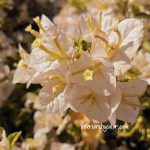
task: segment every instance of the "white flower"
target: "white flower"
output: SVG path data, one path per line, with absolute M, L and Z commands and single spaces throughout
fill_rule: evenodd
M 88 88 L 101 95 L 103 95 L 107 96 L 114 92 L 114 90 L 116 86 L 116 77 L 114 76 L 113 67 L 111 63 L 106 59 L 101 57 L 93 57 L 93 58 L 87 53 L 85 52 L 81 54 L 80 58 L 75 60 L 69 67 L 68 76 L 68 83 L 71 83 L 76 84 L 83 87 Z M 92 80 L 87 80 L 85 74 L 87 71 L 88 70 L 89 70 L 93 72 L 92 75 Z
M 72 84 L 67 88 L 65 96 L 67 102 L 70 103 L 71 107 L 74 111 L 82 112 L 83 113 L 88 117 L 93 120 L 96 120 L 100 122 L 104 122 L 108 120 L 109 116 L 116 110 L 121 100 L 121 97 L 119 89 L 117 89 L 115 93 L 110 96 L 104 96 L 99 94 L 94 91 L 90 90 L 89 88 L 80 86 L 76 84 Z
M 112 114 L 111 115 L 109 119 L 112 124 L 115 124 L 115 120 L 117 119 L 121 120 L 125 122 L 133 123 L 135 122 L 140 110 L 142 107 L 139 101 L 138 97 L 142 96 L 144 94 L 147 85 L 145 81 L 138 79 L 133 80 L 128 82 L 118 82 L 117 86 L 118 86 L 119 89 L 120 87 L 122 99 L 121 102 L 116 111 Z
M 53 62 L 53 61 L 58 60 L 64 59 L 64 60 L 68 61 L 69 57 L 70 50 L 72 47 L 73 46 L 71 41 L 68 36 L 65 35 L 62 30 L 51 24 L 48 26 L 47 24 L 47 30 L 43 27 L 45 30 L 46 31 L 42 34 L 39 35 L 41 35 L 40 39 L 39 37 L 33 42 L 32 49 L 30 57 L 30 67 L 34 68 L 36 71 L 41 72 L 48 68 Z
M 114 16 L 109 16 L 101 14 L 99 14 L 98 17 L 93 17 L 91 16 L 86 18 L 82 18 L 80 26 L 81 31 L 83 40 L 87 42 L 91 42 L 91 50 L 90 52 L 93 57 L 106 57 L 110 59 L 114 65 L 115 73 L 117 76 L 122 75 L 129 69 L 133 66 L 131 62 L 131 59 L 137 51 L 141 43 L 143 36 L 143 25 L 142 21 L 133 18 L 127 19 L 124 20 L 119 23 L 118 23 L 117 19 L 114 18 Z
M 67 83 L 66 78 L 66 74 L 68 66 L 67 62 L 62 60 L 58 61 L 57 60 L 51 65 L 53 66 L 49 68 L 44 72 L 43 72 L 41 81 L 40 82 L 43 87 L 40 92 L 39 95 L 40 104 L 43 106 L 45 106 L 48 111 L 52 113 L 65 111 L 69 106 L 65 101 L 64 98 L 64 93 L 66 86 Z
M 28 53 L 20 46 L 19 47 L 19 51 L 21 58 L 20 63 L 19 61 L 18 66 L 14 74 L 13 81 L 14 84 L 19 83 L 25 83 L 29 81 L 34 74 L 35 73 L 34 69 L 29 67 L 28 62 L 30 59 L 30 57 Z
M 126 121 L 131 122 L 132 116 L 134 121 L 138 111 L 133 109 L 130 100 L 131 96 L 135 98 L 133 103 L 137 103 L 137 99 L 145 90 L 146 84 L 139 80 L 131 81 L 124 83 L 120 82 L 116 83 L 117 77 L 123 76 L 133 65 L 131 60 L 140 46 L 143 34 L 143 25 L 141 21 L 136 19 L 126 19 L 120 22 L 112 15 L 98 13 L 98 15 L 93 17 L 88 15 L 81 18 L 80 25 L 75 26 L 72 24 L 79 32 L 72 32 L 65 30 L 60 27 L 56 26 L 44 16 L 42 17 L 41 22 L 38 17 L 34 19 L 40 30 L 39 32 L 33 30 L 31 26 L 27 26 L 26 30 L 35 36 L 35 40 L 32 45 L 32 49 L 31 54 L 21 53 L 25 65 L 23 69 L 24 69 L 28 72 L 29 69 L 33 70 L 33 74 L 29 76 L 26 80 L 28 86 L 32 83 L 39 83 L 42 87 L 39 93 L 39 100 L 42 106 L 51 113 L 61 112 L 66 111 L 69 107 L 75 111 L 82 112 L 92 120 L 96 120 L 100 122 L 104 122 L 108 120 L 113 124 L 115 124 L 117 118 Z M 121 110 L 127 109 L 126 106 L 128 102 L 131 107 L 131 119 L 122 114 Z M 135 93 L 132 89 L 129 92 L 130 86 L 138 85 L 139 81 L 142 85 L 142 87 L 138 86 Z
M 140 78 L 148 82 L 149 85 L 150 83 L 150 54 L 147 52 L 143 52 L 145 51 L 141 50 L 137 52 L 133 58 L 133 63 L 135 64 L 134 68 L 136 68 L 140 73 L 139 78 Z
M 0 142 L 0 149 L 3 150 L 10 150 L 10 144 L 7 138 L 5 130 L 3 130 L 2 133 L 1 138 L 2 136 L 2 140 Z

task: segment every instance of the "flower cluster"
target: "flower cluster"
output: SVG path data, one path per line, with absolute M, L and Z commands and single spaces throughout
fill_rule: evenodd
M 27 0 L 22 1 L 10 0 L 0 0 L 0 119 L 0 150 L 31 150 L 29 149 L 42 150 L 48 149 L 55 150 L 66 150 L 85 149 L 89 150 L 104 149 L 137 149 L 140 147 L 147 150 L 149 146 L 150 134 L 149 116 L 150 104 L 150 27 L 149 21 L 150 15 L 150 2 L 143 0 L 48 0 L 33 0 L 30 2 Z M 40 17 L 32 18 L 40 14 L 45 14 Z M 27 24 L 33 24 L 26 27 L 25 32 L 23 30 Z M 31 46 L 31 50 L 23 50 Z M 18 42 L 20 57 L 18 54 Z M 15 85 L 12 83 L 24 83 Z M 15 63 L 20 59 L 19 64 Z
M 34 18 L 34 20 L 39 27 L 39 32 L 35 31 L 30 24 L 26 29 L 26 31 L 31 33 L 36 38 L 32 44 L 32 50 L 30 54 L 26 53 L 20 45 L 20 54 L 22 58 L 19 63 L 14 76 L 14 83 L 27 83 L 27 87 L 29 87 L 31 83 L 41 84 L 42 88 L 39 94 L 39 98 L 41 105 L 45 107 L 48 111 L 53 113 L 65 111 L 69 108 L 75 111 L 81 112 L 87 115 L 90 119 L 97 120 L 100 122 L 104 122 L 108 120 L 114 125 L 117 119 L 129 122 L 134 122 L 141 107 L 139 103 L 138 97 L 143 95 L 146 88 L 146 82 L 136 77 L 135 79 L 127 80 L 126 77 L 127 72 L 133 68 L 134 64 L 132 61 L 133 56 L 135 55 L 141 43 L 143 36 L 143 24 L 141 20 L 130 18 L 124 20 L 120 22 L 113 16 L 98 12 L 95 16 L 89 15 L 82 15 L 77 24 L 71 24 L 71 30 L 69 24 L 65 29 L 53 24 L 47 17 L 43 15 L 40 21 L 39 17 Z

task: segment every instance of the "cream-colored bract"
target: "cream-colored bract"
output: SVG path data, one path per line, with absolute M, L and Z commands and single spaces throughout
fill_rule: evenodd
M 15 73 L 14 78 L 14 83 L 27 83 L 27 87 L 31 84 L 40 84 L 42 88 L 39 93 L 39 100 L 41 104 L 48 112 L 53 113 L 66 111 L 69 108 L 75 111 L 82 112 L 92 120 L 96 120 L 100 122 L 104 122 L 109 120 L 114 125 L 117 119 L 133 123 L 139 111 L 140 105 L 138 99 L 144 92 L 146 88 L 146 82 L 138 78 L 138 76 L 130 81 L 126 80 L 126 74 L 138 62 L 132 60 L 136 53 L 141 43 L 143 35 L 143 24 L 141 20 L 130 18 L 120 21 L 113 15 L 107 13 L 97 12 L 94 16 L 89 13 L 80 14 L 81 19 L 69 21 L 55 26 L 46 16 L 42 15 L 41 21 L 39 17 L 34 18 L 34 20 L 40 29 L 39 32 L 33 30 L 31 26 L 27 26 L 26 31 L 31 33 L 35 37 L 30 55 L 28 54 L 20 47 L 21 60 Z M 129 113 L 124 113 L 125 111 Z
M 140 50 L 134 55 L 133 60 L 132 60 L 135 65 L 134 68 L 137 69 L 137 70 L 139 73 L 140 74 L 139 77 L 140 78 L 146 81 L 147 81 L 148 85 L 150 85 L 150 55 L 149 53 L 142 50 Z
M 121 91 L 122 99 L 116 110 L 116 112 L 112 113 L 109 119 L 112 124 L 114 124 L 116 119 L 116 118 L 123 121 L 133 123 L 135 122 L 140 110 L 142 109 L 142 106 L 139 101 L 138 97 L 142 96 L 144 93 L 146 89 L 147 83 L 145 81 L 138 79 L 127 82 L 117 82 L 117 86 L 120 90 Z
M 1 136 L 2 140 L 0 142 L 0 149 L 3 150 L 10 150 L 10 144 L 7 138 L 5 130 L 3 130 L 2 133 L 2 138 Z

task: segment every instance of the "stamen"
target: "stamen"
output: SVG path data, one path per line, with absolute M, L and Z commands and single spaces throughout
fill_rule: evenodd
M 119 30 L 117 29 L 119 28 L 113 28 L 112 31 L 116 33 L 118 37 L 118 41 L 112 46 L 108 45 L 107 50 L 108 57 L 111 59 L 114 58 L 115 55 L 117 50 L 118 50 L 118 48 L 121 42 L 121 34 Z
M 63 90 L 65 88 L 65 84 L 58 84 L 54 86 L 53 85 L 52 90 L 53 94 L 59 94 L 61 90 Z
M 87 23 L 89 27 L 89 29 L 92 31 L 90 32 L 94 32 L 94 24 L 92 16 L 90 16 L 87 21 Z
M 109 58 L 110 59 L 111 59 L 115 56 L 115 52 L 113 48 L 109 47 L 107 50 L 107 54 Z
M 92 80 L 93 78 L 93 71 L 88 69 L 84 71 L 83 76 L 86 81 L 88 80 Z
M 114 48 L 118 48 L 121 42 L 121 34 L 119 30 L 117 29 L 119 28 L 114 28 L 113 31 L 117 34 L 118 38 L 118 40 L 116 44 L 115 43 Z
M 98 20 L 98 30 L 101 31 L 101 27 L 102 17 L 102 13 L 103 12 L 99 11 L 97 16 Z
M 106 39 L 100 35 L 99 34 L 95 34 L 94 36 L 95 38 L 99 38 L 105 45 L 106 49 L 110 48 L 109 47 L 109 44 L 107 40 L 108 39 Z
M 64 78 L 60 75 L 50 75 L 49 78 L 51 80 L 60 81 L 58 82 L 63 82 L 64 83 L 65 82 Z
M 33 19 L 40 29 L 45 33 L 46 32 L 40 21 L 40 18 L 38 17 L 36 17 Z
M 96 28 L 94 34 L 96 35 L 98 35 L 104 38 L 105 39 L 107 39 L 107 36 L 105 32 L 98 28 Z M 98 33 L 99 34 L 97 34 L 97 33 Z
M 62 45 L 60 43 L 56 36 L 57 35 L 52 35 L 51 39 L 52 39 L 55 44 L 55 45 L 60 52 L 61 54 L 64 58 L 68 58 L 68 56 Z
M 28 67 L 24 62 L 24 61 L 25 60 L 21 59 L 18 64 L 17 67 Z
M 37 38 L 41 38 L 42 36 L 40 33 L 34 30 L 33 30 L 31 25 L 30 25 L 26 27 L 25 30 L 26 32 L 30 32 L 31 34 Z
M 41 44 L 40 40 L 41 41 L 40 39 L 36 39 L 33 43 L 32 45 L 38 47 L 42 50 L 49 54 L 51 57 L 57 60 L 59 59 L 63 59 L 62 58 L 60 55 L 53 51 L 49 49 L 42 44 Z

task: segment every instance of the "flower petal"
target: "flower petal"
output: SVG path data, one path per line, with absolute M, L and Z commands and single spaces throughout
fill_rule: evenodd
M 31 79 L 35 72 L 33 69 L 22 66 L 18 67 L 14 74 L 13 78 L 13 82 L 14 84 L 19 83 L 26 83 Z
M 29 61 L 30 67 L 31 67 L 35 69 L 36 71 L 40 72 L 44 70 L 50 66 L 51 64 L 51 60 L 53 59 L 49 56 L 51 55 L 49 55 L 45 52 L 41 50 L 37 47 L 34 47 L 31 53 L 30 58 L 30 63 Z
M 91 92 L 89 89 L 74 85 L 70 85 L 66 91 L 65 94 L 65 98 L 67 102 L 69 102 L 74 109 L 75 110 L 83 113 L 87 116 L 92 119 L 97 120 L 100 122 L 104 122 L 107 121 L 110 114 L 110 110 L 108 101 L 107 97 L 96 94 L 94 94 L 95 98 L 95 100 L 91 100 L 87 98 Z
M 141 107 L 140 102 L 139 104 L 139 99 L 136 97 L 125 97 L 124 99 L 119 106 L 116 112 L 117 119 L 121 120 L 126 122 L 133 123 L 135 122 L 137 117 L 139 113 L 139 111 Z
M 125 82 L 118 82 L 118 86 L 119 86 L 122 92 L 123 96 L 130 97 L 138 97 L 143 95 L 145 91 L 147 86 L 147 82 L 139 79 L 136 79 L 131 81 Z
M 56 113 L 66 111 L 70 106 L 70 104 L 65 101 L 64 97 L 64 93 L 63 92 L 61 93 L 52 101 L 47 105 L 47 111 L 52 113 Z
M 131 59 L 135 53 L 138 49 L 140 45 L 143 38 L 143 22 L 137 19 L 131 18 L 130 19 L 126 19 L 121 22 L 118 26 L 118 30 L 120 31 L 122 39 L 121 38 L 121 43 L 120 48 L 125 51 L 126 55 Z
M 115 24 L 117 24 L 118 21 L 114 15 L 109 15 L 111 14 L 108 15 L 103 13 L 102 17 L 102 21 L 101 25 L 102 27 L 102 31 L 106 32 L 112 28 Z
M 124 52 L 118 52 L 117 55 L 113 60 L 114 69 L 116 77 L 117 76 L 123 76 L 126 72 L 126 71 L 130 69 L 133 65 L 131 62 L 131 61 Z
M 109 96 L 108 95 L 109 104 L 111 111 L 111 113 L 114 113 L 120 104 L 121 100 L 122 97 L 120 87 L 119 89 L 118 85 L 114 93 Z
M 50 28 L 54 27 L 54 25 L 50 20 L 49 18 L 44 15 L 42 15 L 41 19 L 41 23 L 44 29 L 46 30 L 50 30 Z
M 113 67 L 111 63 L 105 59 L 103 58 L 91 58 L 88 54 L 82 53 L 81 57 L 72 64 L 71 63 L 68 75 L 68 82 L 75 83 L 82 86 L 86 88 L 88 88 L 99 94 L 107 96 L 114 92 L 114 90 L 116 86 L 116 79 L 113 72 Z M 94 66 L 94 69 L 97 69 L 97 71 L 93 73 L 93 78 L 94 79 L 85 81 L 83 74 L 86 69 L 89 69 L 89 67 L 93 67 Z M 101 63 L 101 65 L 97 67 L 96 66 L 95 68 L 94 63 Z

